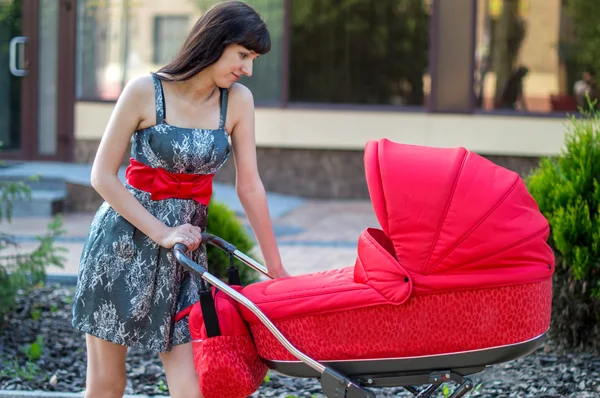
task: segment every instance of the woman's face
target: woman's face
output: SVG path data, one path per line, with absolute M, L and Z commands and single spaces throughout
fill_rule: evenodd
M 242 76 L 245 75 L 250 77 L 252 74 L 254 60 L 260 55 L 241 46 L 236 44 L 231 44 L 226 47 L 222 55 L 219 59 L 213 66 L 213 77 L 216 84 L 222 88 L 228 88 Z

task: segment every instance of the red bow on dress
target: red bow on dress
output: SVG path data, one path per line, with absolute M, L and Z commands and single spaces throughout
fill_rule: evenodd
M 192 199 L 199 203 L 208 206 L 212 193 L 212 182 L 214 174 L 201 174 L 171 173 L 162 168 L 152 168 L 132 158 L 126 170 L 126 174 L 127 182 L 132 186 L 140 190 L 150 193 L 152 200 L 161 200 L 169 198 Z

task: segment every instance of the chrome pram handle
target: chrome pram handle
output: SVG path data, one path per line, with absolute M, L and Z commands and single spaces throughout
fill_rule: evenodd
M 174 254 L 178 262 L 185 268 L 211 285 L 217 288 L 251 311 L 269 330 L 280 343 L 295 357 L 321 374 L 320 381 L 324 392 L 327 397 L 334 398 L 375 398 L 375 394 L 354 382 L 354 381 L 333 369 L 325 366 L 298 350 L 277 328 L 270 320 L 253 302 L 219 279 L 208 272 L 206 268 L 195 262 L 186 255 L 188 248 L 184 245 L 179 243 L 174 246 Z M 270 277 L 264 267 L 236 249 L 233 245 L 218 237 L 207 233 L 202 233 L 202 240 L 219 248 L 260 272 Z
M 217 236 L 213 235 L 209 233 L 201 233 L 202 242 L 205 242 L 214 246 L 233 256 L 247 265 L 271 279 L 273 278 L 268 274 L 268 270 L 262 265 L 242 252 L 241 252 L 232 244 Z

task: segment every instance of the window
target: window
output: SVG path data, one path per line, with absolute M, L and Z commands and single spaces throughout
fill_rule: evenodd
M 501 109 L 514 112 L 548 113 L 553 112 L 576 111 L 578 103 L 583 98 L 576 92 L 581 92 L 581 85 L 586 85 L 585 72 L 593 72 L 593 68 L 585 67 L 580 57 L 583 53 L 576 44 L 590 41 L 579 41 L 568 2 L 575 7 L 581 2 L 593 5 L 594 1 L 578 0 L 566 2 L 562 0 L 478 0 L 478 37 L 475 58 L 475 83 L 477 106 L 485 110 L 494 110 Z M 588 10 L 588 16 L 584 14 L 579 16 L 577 25 L 588 23 L 597 24 L 597 13 Z
M 91 99 L 116 100 L 127 82 L 134 77 L 158 70 L 162 65 L 164 60 L 169 58 L 183 42 L 191 27 L 188 22 L 200 16 L 200 11 L 190 0 L 171 0 L 167 2 L 159 2 L 151 0 L 78 0 L 77 33 L 77 50 L 76 55 L 77 69 L 76 94 L 78 99 Z M 190 16 L 187 23 L 179 19 L 181 15 Z M 174 17 L 181 26 L 174 26 Z
M 77 33 L 77 49 L 76 58 L 77 66 L 76 95 L 79 100 L 93 100 L 97 99 L 115 101 L 129 79 L 157 70 L 171 59 L 183 43 L 193 25 L 206 9 L 218 1 L 212 0 L 171 0 L 167 2 L 152 0 L 78 0 Z M 256 102 L 280 102 L 281 94 L 283 19 L 284 15 L 283 0 L 250 0 L 246 1 L 255 7 L 264 17 L 270 30 L 272 41 L 272 48 L 271 52 L 255 61 L 252 78 L 241 80 L 253 91 Z
M 253 70 L 253 75 L 251 78 L 241 77 L 240 82 L 245 85 L 252 91 L 256 104 L 265 103 L 270 104 L 282 102 L 281 92 L 283 65 L 283 51 L 284 17 L 285 10 L 283 0 L 246 0 L 246 2 L 254 7 L 263 17 L 268 27 L 271 38 L 271 51 L 254 61 Z
M 290 42 L 290 101 L 299 102 L 422 106 L 429 91 L 429 84 L 427 75 L 430 13 L 428 0 L 292 0 Z
M 189 32 L 189 18 L 186 16 L 156 16 L 154 19 L 153 64 L 166 64 L 172 60 L 183 43 Z

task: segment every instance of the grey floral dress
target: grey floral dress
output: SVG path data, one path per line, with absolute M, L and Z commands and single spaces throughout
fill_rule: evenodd
M 81 331 L 114 343 L 131 347 L 140 347 L 160 352 L 169 351 L 173 346 L 191 341 L 186 318 L 175 323 L 174 314 L 198 300 L 197 280 L 177 263 L 171 250 L 160 246 L 122 217 L 106 202 L 100 206 L 93 220 L 82 252 L 73 309 L 73 326 Z M 212 174 L 219 170 L 229 157 L 231 150 L 225 126 L 228 92 L 225 88 L 220 90 L 221 102 L 220 124 L 218 129 L 192 129 L 173 126 L 166 123 L 163 89 L 159 79 L 153 75 L 155 89 L 156 125 L 135 132 L 132 138 L 131 157 L 153 168 L 163 168 L 172 173 Z M 189 199 L 151 200 L 150 194 L 126 184 L 127 188 L 148 211 L 169 227 L 189 223 L 206 229 L 208 207 Z M 206 265 L 206 247 L 202 245 L 191 255 L 195 262 Z

